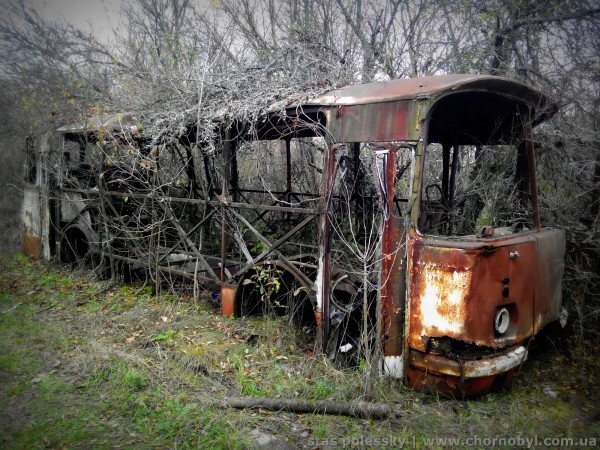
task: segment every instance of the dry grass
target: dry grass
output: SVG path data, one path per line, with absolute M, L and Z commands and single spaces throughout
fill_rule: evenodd
M 591 438 L 599 435 L 598 361 L 593 354 L 571 358 L 566 337 L 551 334 L 541 338 L 511 389 L 475 400 L 460 402 L 414 392 L 387 378 L 375 379 L 372 394 L 375 400 L 396 405 L 404 411 L 400 418 L 380 422 L 342 417 L 222 409 L 222 399 L 234 395 L 343 401 L 361 398 L 361 374 L 358 370 L 336 368 L 321 356 L 314 356 L 298 330 L 294 330 L 282 319 L 234 320 L 220 317 L 208 297 L 197 306 L 170 295 L 158 297 L 142 286 L 111 287 L 84 277 L 20 257 L 3 261 L 0 279 L 0 405 L 1 446 L 13 448 L 50 447 L 109 447 L 146 448 L 180 447 L 215 448 L 248 448 L 270 439 L 270 446 L 312 448 L 374 445 L 392 437 L 427 447 L 459 447 L 470 438 Z M 458 441 L 425 441 L 430 438 L 462 440 Z

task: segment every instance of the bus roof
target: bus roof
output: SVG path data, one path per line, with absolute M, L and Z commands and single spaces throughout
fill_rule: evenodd
M 451 74 L 392 80 L 355 85 L 350 85 L 330 91 L 301 105 L 306 106 L 312 105 L 329 106 L 335 106 L 369 104 L 411 99 L 426 99 L 454 91 L 475 91 L 490 92 L 524 101 L 535 109 L 536 123 L 545 120 L 557 111 L 557 107 L 542 93 L 520 82 L 505 78 L 487 75 Z
M 130 112 L 121 113 L 105 114 L 91 117 L 83 121 L 65 125 L 57 129 L 58 132 L 65 133 L 83 133 L 100 130 L 101 129 L 109 131 L 126 129 L 132 126 L 138 125 L 138 119 L 134 113 Z
M 432 96 L 449 91 L 462 90 L 481 90 L 500 93 L 530 101 L 534 104 L 546 104 L 550 103 L 546 96 L 539 92 L 520 82 L 510 79 L 487 75 L 449 74 L 383 81 L 364 84 L 349 85 L 327 92 L 306 104 L 331 105 L 342 105 L 375 103 L 407 99 L 414 99 Z
M 314 98 L 298 102 L 280 101 L 270 107 L 266 113 L 270 116 L 275 115 L 284 110 L 291 111 L 298 108 L 309 107 L 329 107 L 383 103 L 404 100 L 431 99 L 450 92 L 487 92 L 494 93 L 526 103 L 533 108 L 534 125 L 545 120 L 557 111 L 557 107 L 542 93 L 520 82 L 504 78 L 487 75 L 451 74 L 383 81 L 364 84 L 349 85 L 329 91 Z M 126 112 L 125 113 L 109 114 L 92 117 L 84 121 L 63 126 L 56 131 L 64 133 L 84 133 L 101 129 L 108 130 L 122 130 L 137 124 L 138 119 L 134 113 Z

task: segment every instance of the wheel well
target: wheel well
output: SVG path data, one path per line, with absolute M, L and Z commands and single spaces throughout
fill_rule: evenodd
M 68 263 L 73 263 L 78 262 L 84 259 L 88 256 L 90 249 L 90 244 L 87 236 L 79 227 L 71 227 L 63 231 L 63 236 L 61 240 L 61 261 Z
M 310 286 L 306 286 L 304 281 L 290 271 L 275 264 L 262 264 L 254 267 L 246 272 L 239 281 L 235 296 L 235 317 L 242 317 L 267 315 L 284 316 L 288 315 L 293 322 L 301 326 L 316 326 L 316 320 L 313 303 L 309 294 Z

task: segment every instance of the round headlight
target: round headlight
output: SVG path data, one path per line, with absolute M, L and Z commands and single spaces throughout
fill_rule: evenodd
M 494 327 L 496 332 L 500 335 L 504 334 L 508 329 L 510 321 L 510 314 L 506 308 L 501 308 L 497 310 L 494 321 Z

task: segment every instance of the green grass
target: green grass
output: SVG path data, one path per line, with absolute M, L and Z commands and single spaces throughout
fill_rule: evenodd
M 0 448 L 252 448 L 256 444 L 249 433 L 257 428 L 301 448 L 308 440 L 400 437 L 419 443 L 430 437 L 456 438 L 506 436 L 588 437 L 599 436 L 598 360 L 591 354 L 583 361 L 551 348 L 534 350 L 510 389 L 461 403 L 415 392 L 388 378 L 375 379 L 370 391 L 374 400 L 396 405 L 404 412 L 400 420 L 374 421 L 324 415 L 299 415 L 253 410 L 223 409 L 220 403 L 231 395 L 331 401 L 351 401 L 363 396 L 364 375 L 360 370 L 335 368 L 324 357 L 311 355 L 301 335 L 282 319 L 223 319 L 208 300 L 195 306 L 168 295 L 154 295 L 151 287 L 138 284 L 107 289 L 107 284 L 75 276 L 48 265 L 20 257 L 0 263 L 0 312 L 0 339 Z M 543 392 L 548 385 L 558 395 L 554 399 Z

